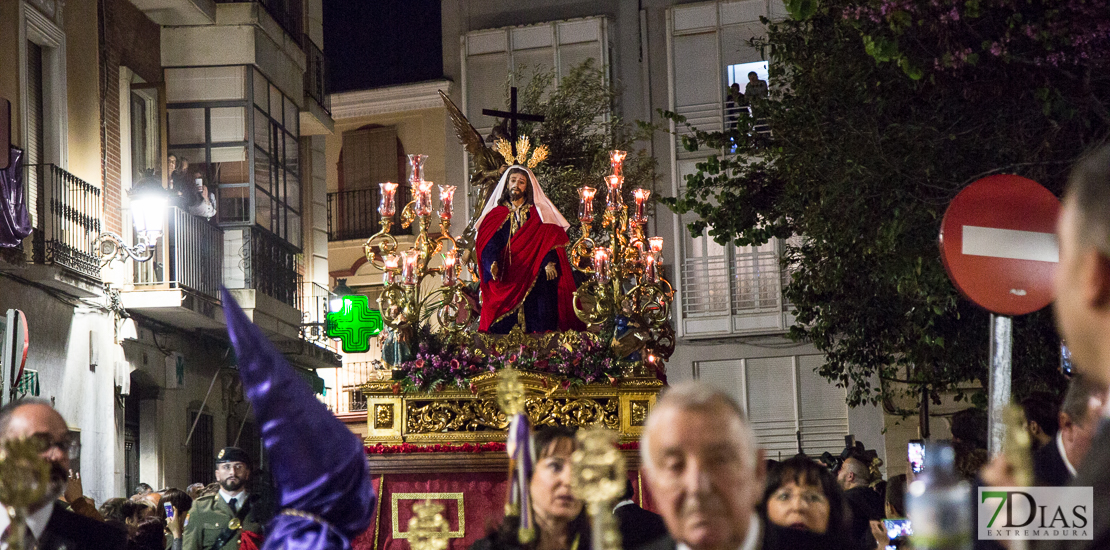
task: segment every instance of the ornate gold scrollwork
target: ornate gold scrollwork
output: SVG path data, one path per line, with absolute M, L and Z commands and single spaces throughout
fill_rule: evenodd
M 508 426 L 508 419 L 498 406 L 495 399 L 456 399 L 431 401 L 407 401 L 407 433 L 414 434 L 453 431 L 502 430 Z M 525 411 L 533 425 L 586 427 L 599 424 L 614 430 L 619 429 L 619 400 L 615 397 L 534 397 L 525 400 Z

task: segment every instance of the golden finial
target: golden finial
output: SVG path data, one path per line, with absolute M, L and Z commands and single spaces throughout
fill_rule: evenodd
M 523 163 L 531 147 L 530 138 L 527 136 L 518 137 L 516 150 L 517 150 L 516 158 L 519 163 Z
M 1018 486 L 1028 486 L 1032 484 L 1033 478 L 1031 439 L 1025 427 L 1026 420 L 1022 408 L 1012 403 L 1004 407 L 1003 414 L 1005 429 L 1005 435 L 1002 448 L 1007 462 L 1013 466 L 1014 476 Z
M 546 159 L 549 153 L 549 148 L 545 145 L 540 145 L 535 150 L 527 163 L 527 167 L 530 169 L 534 169 L 539 163 Z
M 519 372 L 515 368 L 502 369 L 499 373 L 497 387 L 497 402 L 502 411 L 509 417 L 524 413 L 525 394 L 523 386 L 519 378 Z
M 588 512 L 594 525 L 593 532 L 602 534 L 599 541 L 594 541 L 594 548 L 602 550 L 617 550 L 621 548 L 621 538 L 611 511 L 612 503 L 624 493 L 627 478 L 625 460 L 617 446 L 618 434 L 599 425 L 577 431 L 578 448 L 571 457 L 572 476 L 572 488 L 576 496 L 586 501 Z
M 9 439 L 0 446 L 0 502 L 3 502 L 11 519 L 11 529 L 8 541 L 8 550 L 23 550 L 24 546 L 23 538 L 26 531 L 26 519 L 27 510 L 46 496 L 49 484 L 49 464 L 39 455 L 43 450 L 42 442 L 34 438 Z
M 516 163 L 515 158 L 512 152 L 512 145 L 507 139 L 497 139 L 494 144 L 499 153 L 501 154 L 507 164 L 512 165 Z
M 411 550 L 445 550 L 449 542 L 449 526 L 441 513 L 444 509 L 443 504 L 433 503 L 429 498 L 422 503 L 418 502 L 412 505 L 414 515 L 408 522 L 408 539 Z

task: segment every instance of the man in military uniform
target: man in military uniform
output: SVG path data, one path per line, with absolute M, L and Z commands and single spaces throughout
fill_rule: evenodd
M 242 449 L 235 447 L 226 447 L 219 452 L 216 458 L 216 479 L 220 487 L 218 493 L 198 498 L 194 503 L 187 517 L 183 538 L 182 550 L 238 550 L 242 537 L 251 537 L 252 532 L 258 539 L 256 544 L 260 547 L 264 524 L 270 519 L 271 512 L 270 507 L 259 496 L 248 492 L 252 469 L 250 458 Z

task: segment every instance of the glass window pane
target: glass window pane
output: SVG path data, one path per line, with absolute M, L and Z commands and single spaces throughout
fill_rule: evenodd
M 269 84 L 263 75 L 257 70 L 257 69 L 253 70 L 254 104 L 264 112 L 268 112 L 268 100 Z
M 299 136 L 298 126 L 299 118 L 298 114 L 299 110 L 296 105 L 287 96 L 284 101 L 285 107 L 285 114 L 284 125 L 287 130 L 295 136 Z
M 302 245 L 301 224 L 300 217 L 291 211 L 288 214 L 288 235 L 287 240 L 299 249 Z
M 269 111 L 271 116 L 279 125 L 283 123 L 283 104 L 282 106 L 283 97 L 280 91 L 275 86 L 271 85 L 269 86 L 270 100 L 270 107 Z
M 210 118 L 212 142 L 247 141 L 245 114 L 245 108 L 239 107 L 229 107 L 227 108 L 211 108 Z
M 256 109 L 254 112 L 254 135 L 255 145 L 267 153 L 271 152 L 270 135 L 270 122 L 268 117 L 261 111 Z
M 218 183 L 225 184 L 250 184 L 249 163 L 245 160 L 242 161 L 221 163 L 217 173 Z
M 217 67 L 169 68 L 165 70 L 167 102 L 180 102 L 245 99 L 245 66 L 224 66 Z
M 272 220 L 270 230 L 280 237 L 284 237 L 283 230 L 284 232 L 284 208 L 276 201 L 271 201 L 271 210 Z
M 205 144 L 205 126 L 204 115 L 205 109 L 201 108 L 191 109 L 167 109 L 168 127 L 168 139 L 171 144 Z
M 255 153 L 255 179 L 254 183 L 260 188 L 268 192 L 271 188 L 272 183 L 269 156 L 256 148 Z
M 301 192 L 299 178 L 294 172 L 286 172 L 286 204 L 296 211 L 301 211 Z
M 284 203 L 286 199 L 285 192 L 285 187 L 284 183 L 285 179 L 285 171 L 279 168 L 275 168 L 273 172 L 274 180 L 274 185 L 272 191 L 272 193 L 277 200 Z
M 495 122 L 495 118 L 480 114 L 483 108 L 490 109 L 501 109 L 505 107 L 505 93 L 504 84 L 509 71 L 509 63 L 508 54 L 504 52 L 470 56 L 466 57 L 467 85 L 467 110 L 471 122 L 476 128 L 483 129 L 492 127 Z
M 226 186 L 218 187 L 218 214 L 220 222 L 245 222 L 249 221 L 250 210 L 249 206 L 250 194 L 250 188 L 246 186 L 238 186 L 234 187 Z
M 299 140 L 287 134 L 284 135 L 285 147 L 285 156 L 283 160 L 286 168 L 293 171 L 299 170 Z
M 256 189 L 256 202 L 257 206 L 255 214 L 256 224 L 267 229 L 271 229 L 272 215 L 272 208 L 271 199 L 266 195 Z
M 245 161 L 247 157 L 245 146 L 232 146 L 228 147 L 215 147 L 211 148 L 211 159 L 212 163 L 237 162 Z

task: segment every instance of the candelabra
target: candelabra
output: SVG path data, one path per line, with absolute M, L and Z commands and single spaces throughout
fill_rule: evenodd
M 364 245 L 365 258 L 375 267 L 383 271 L 384 289 L 379 299 L 383 320 L 390 328 L 403 334 L 403 340 L 412 344 L 416 327 L 435 313 L 440 326 L 451 336 L 459 334 L 470 324 L 472 312 L 466 290 L 458 281 L 458 252 L 455 240 L 450 234 L 455 186 L 439 185 L 439 235 L 429 234 L 433 210 L 433 182 L 424 179 L 424 164 L 428 155 L 409 154 L 410 175 L 408 183 L 411 187 L 413 199 L 401 211 L 402 227 L 408 228 L 414 221 L 418 222 L 418 232 L 412 247 L 400 252 L 398 242 L 390 233 L 396 209 L 397 182 L 380 183 L 381 201 L 379 207 L 381 230 L 369 238 Z M 441 286 L 429 292 L 422 291 L 422 283 L 428 276 L 441 276 Z M 443 266 L 430 266 L 436 254 L 443 255 Z
M 606 206 L 601 220 L 603 247 L 591 237 L 591 229 L 595 219 L 593 202 L 597 189 L 585 186 L 579 189 L 580 204 L 578 214 L 582 235 L 570 249 L 570 259 L 575 268 L 592 276 L 575 292 L 574 311 L 591 328 L 621 317 L 627 320 L 630 338 L 618 335 L 625 342 L 620 347 L 623 352 L 640 351 L 644 360 L 649 363 L 669 358 L 674 346 L 673 330 L 667 321 L 674 292 L 669 282 L 660 277 L 662 262 L 660 254 L 663 244 L 662 237 L 645 238 L 646 207 L 652 191 L 640 188 L 633 190 L 634 205 L 631 211 L 622 196 L 624 151 L 612 151 L 610 156 L 612 173 L 605 177 L 607 187 Z

